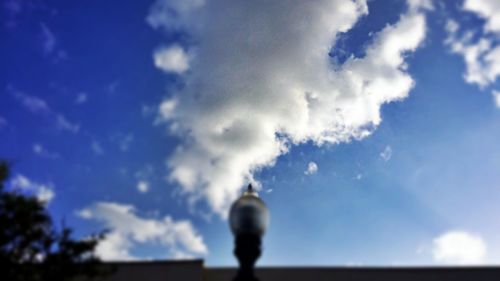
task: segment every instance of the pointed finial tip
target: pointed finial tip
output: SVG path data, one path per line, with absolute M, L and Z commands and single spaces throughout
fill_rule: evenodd
M 257 192 L 253 189 L 252 183 L 248 184 L 247 189 L 243 192 L 243 196 L 251 196 L 258 197 L 258 196 Z

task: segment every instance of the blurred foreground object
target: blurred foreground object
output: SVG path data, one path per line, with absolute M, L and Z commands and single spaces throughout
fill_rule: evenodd
M 267 207 L 264 203 L 258 196 L 257 192 L 253 190 L 252 186 L 250 183 L 247 189 L 240 198 L 235 201 L 231 207 L 230 212 L 230 226 L 235 238 L 235 247 L 234 254 L 238 259 L 240 266 L 234 281 L 251 281 L 258 280 L 254 274 L 254 267 L 256 260 L 261 256 L 261 237 L 265 232 L 269 222 L 269 215 Z
M 71 280 L 77 276 L 85 276 L 91 278 L 105 274 L 109 271 L 101 267 L 99 259 L 94 255 L 94 251 L 99 241 L 105 237 L 103 233 L 80 240 L 74 240 L 71 236 L 73 230 L 63 225 L 61 230 L 55 229 L 44 202 L 33 196 L 28 196 L 21 193 L 14 186 L 9 189 L 5 185 L 10 172 L 8 163 L 0 160 L 0 275 L 2 280 L 15 281 L 56 281 Z

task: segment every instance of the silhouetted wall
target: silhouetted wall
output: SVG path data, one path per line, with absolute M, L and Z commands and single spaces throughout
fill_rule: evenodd
M 256 274 L 260 281 L 331 281 L 496 281 L 500 280 L 500 267 L 373 267 L 265 267 L 256 269 Z M 143 262 L 118 262 L 106 264 L 116 269 L 115 273 L 98 281 L 227 281 L 232 281 L 237 269 L 231 268 L 204 268 L 202 259 L 192 261 L 165 261 Z M 81 279 L 77 281 L 85 281 Z
M 137 262 L 116 262 L 106 263 L 106 265 L 113 269 L 114 273 L 103 278 L 93 279 L 96 281 L 169 281 L 173 280 L 192 281 L 203 281 L 203 271 L 204 269 L 202 260 L 195 260 L 191 261 L 153 261 L 149 262 L 145 261 Z M 82 278 L 74 281 L 87 281 L 87 279 Z
M 500 280 L 500 267 L 492 268 L 459 268 L 396 268 L 317 268 L 306 267 L 302 268 L 263 268 L 257 269 L 256 274 L 260 281 L 293 281 L 297 280 L 306 281 L 310 280 L 319 281 L 422 281 L 487 281 Z M 235 269 L 212 268 L 205 271 L 206 281 L 230 281 L 235 273 Z

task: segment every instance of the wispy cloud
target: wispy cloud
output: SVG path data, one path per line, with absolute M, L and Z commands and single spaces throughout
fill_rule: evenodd
M 137 180 L 136 188 L 139 192 L 143 193 L 147 193 L 150 189 L 150 184 L 151 180 L 154 176 L 155 172 L 154 166 L 150 164 L 148 164 L 141 168 L 140 170 L 136 171 L 134 175 Z
M 104 152 L 104 150 L 99 142 L 95 140 L 94 139 L 91 143 L 91 148 L 93 152 L 97 155 L 102 155 Z
M 106 86 L 107 93 L 108 92 L 110 94 L 114 94 L 116 92 L 120 85 L 120 80 L 115 80 L 111 82 Z
M 39 97 L 33 96 L 28 95 L 20 91 L 18 91 L 11 87 L 8 87 L 7 89 L 25 108 L 31 112 L 36 114 L 40 113 L 47 114 L 51 113 L 51 110 L 45 101 Z
M 1 129 L 7 126 L 8 125 L 8 121 L 4 118 L 1 116 L 0 117 L 0 129 Z
M 74 133 L 78 133 L 79 129 L 80 131 L 80 126 L 81 125 L 70 122 L 66 117 L 61 114 L 57 114 L 56 117 L 56 126 L 62 130 L 68 131 Z
M 155 50 L 153 54 L 154 63 L 156 67 L 168 73 L 168 72 L 181 74 L 189 69 L 189 57 L 181 46 L 177 45 L 166 47 L 161 47 Z
M 54 33 L 49 27 L 46 23 L 42 22 L 40 24 L 40 34 L 43 53 L 46 57 L 50 57 L 53 62 L 58 62 L 67 58 L 67 54 L 66 51 L 59 47 L 59 44 L 57 38 Z
M 144 118 L 145 117 L 149 117 L 154 115 L 157 111 L 157 106 L 153 105 L 151 105 L 143 104 L 141 107 L 141 112 Z
M 88 99 L 88 97 L 87 93 L 82 92 L 78 94 L 75 100 L 75 103 L 80 105 L 86 103 Z
M 161 219 L 145 218 L 138 215 L 135 207 L 131 205 L 108 202 L 98 202 L 88 207 L 78 211 L 77 215 L 84 219 L 91 220 L 95 220 L 102 223 L 111 230 L 105 240 L 99 244 L 96 250 L 97 254 L 104 260 L 127 260 L 140 259 L 141 257 L 132 255 L 131 251 L 135 246 L 148 244 L 163 248 L 167 252 L 174 258 L 184 257 L 203 256 L 208 253 L 208 249 L 204 242 L 202 237 L 188 220 L 175 220 L 170 216 L 166 216 Z
M 383 160 L 387 162 L 388 161 L 392 158 L 393 151 L 391 146 L 387 145 L 384 149 L 380 154 L 380 156 Z
M 32 147 L 33 153 L 34 153 L 38 156 L 46 158 L 55 159 L 60 157 L 58 153 L 48 151 L 43 145 L 39 143 L 35 143 Z
M 24 9 L 22 0 L 6 0 L 4 1 L 3 2 L 3 7 L 5 10 L 5 21 L 4 23 L 6 27 L 10 28 L 14 28 L 18 25 L 19 21 L 19 16 L 23 11 Z
M 55 35 L 45 23 L 40 23 L 41 30 L 42 44 L 44 53 L 47 55 L 51 54 L 55 49 L 57 43 Z
M 52 119 L 56 127 L 61 130 L 66 131 L 73 133 L 78 133 L 80 129 L 80 125 L 72 122 L 67 119 L 64 115 L 54 110 L 48 105 L 46 101 L 37 96 L 29 95 L 23 92 L 16 89 L 9 84 L 7 87 L 7 92 L 20 102 L 22 106 L 32 113 L 43 116 L 46 118 Z
M 134 136 L 132 133 L 126 133 L 128 134 L 122 133 L 116 133 L 111 136 L 111 140 L 117 143 L 120 151 L 125 152 L 129 150 L 133 142 L 135 137 Z

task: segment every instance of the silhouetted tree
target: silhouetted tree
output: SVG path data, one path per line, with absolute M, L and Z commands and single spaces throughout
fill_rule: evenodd
M 5 183 L 9 176 L 9 166 L 7 162 L 0 160 L 0 279 L 8 281 L 47 281 L 70 280 L 77 276 L 93 277 L 108 273 L 100 263 L 94 252 L 98 242 L 104 238 L 104 232 L 82 240 L 76 240 L 71 237 L 72 230 L 64 225 L 59 231 L 55 228 L 43 202 L 33 196 L 24 195 L 14 189 L 7 190 Z

